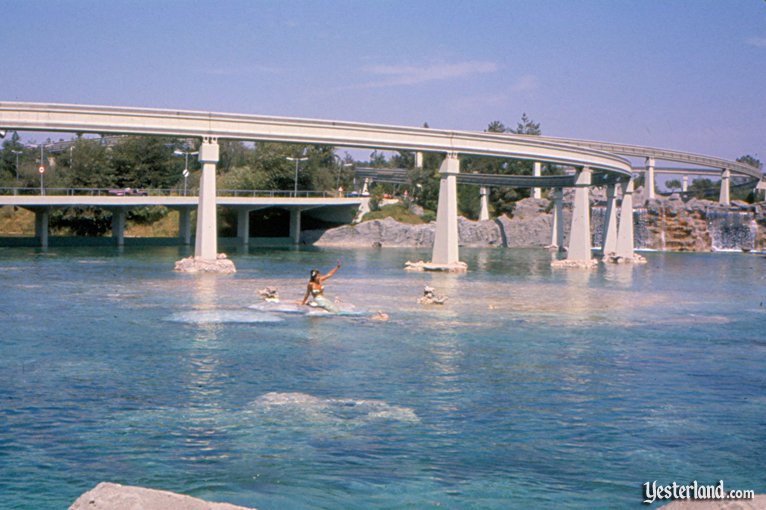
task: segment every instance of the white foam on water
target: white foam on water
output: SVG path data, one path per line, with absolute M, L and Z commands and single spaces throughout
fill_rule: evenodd
M 188 311 L 175 313 L 166 319 L 167 321 L 195 324 L 204 323 L 269 323 L 282 322 L 283 318 L 264 312 L 233 310 L 202 310 L 198 311 Z
M 388 420 L 413 423 L 421 422 L 419 418 L 413 410 L 407 407 L 392 405 L 379 400 L 322 398 L 298 392 L 270 392 L 259 397 L 251 403 L 250 407 L 254 412 L 275 415 L 283 414 L 287 417 L 299 415 L 303 419 L 314 422 L 342 424 L 362 424 L 366 422 L 381 420 Z
M 266 301 L 248 306 L 249 309 L 268 312 L 270 312 L 300 314 L 305 314 L 309 311 L 307 307 L 293 303 L 285 302 L 269 302 Z

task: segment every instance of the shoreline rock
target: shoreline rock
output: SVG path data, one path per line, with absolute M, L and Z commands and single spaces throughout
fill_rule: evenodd
M 109 482 L 101 482 L 94 488 L 84 493 L 77 498 L 68 510 L 132 510 L 136 509 L 147 510 L 256 510 L 226 503 L 209 502 L 189 496 L 166 491 L 133 486 L 127 486 Z

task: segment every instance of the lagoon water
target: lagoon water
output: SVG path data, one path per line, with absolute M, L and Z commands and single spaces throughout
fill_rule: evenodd
M 463 275 L 405 273 L 403 261 L 427 258 L 427 252 L 403 250 L 266 250 L 230 253 L 239 270 L 232 276 L 178 275 L 170 268 L 184 253 L 176 248 L 52 248 L 45 252 L 23 248 L 0 249 L 0 507 L 16 509 L 66 508 L 78 495 L 103 480 L 180 492 L 201 498 L 266 509 L 363 508 L 607 508 L 640 507 L 644 481 L 717 483 L 722 478 L 728 488 L 766 490 L 766 257 L 752 254 L 647 254 L 647 265 L 602 267 L 592 272 L 550 269 L 550 254 L 541 250 L 461 250 L 472 271 Z M 339 256 L 344 265 L 325 290 L 358 313 L 340 317 L 314 316 L 253 309 L 260 287 L 277 286 L 284 301 L 302 298 L 310 267 L 328 270 Z M 425 283 L 450 298 L 443 307 L 416 304 Z M 366 312 L 387 311 L 389 322 L 370 321 Z

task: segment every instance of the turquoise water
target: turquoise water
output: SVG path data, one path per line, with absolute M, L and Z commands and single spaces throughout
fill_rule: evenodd
M 609 266 L 590 272 L 550 269 L 550 254 L 536 250 L 461 250 L 472 271 L 463 275 L 405 273 L 403 261 L 427 258 L 427 252 L 396 250 L 265 250 L 231 254 L 240 271 L 233 276 L 175 275 L 172 262 L 186 254 L 174 248 L 63 248 L 46 251 L 0 248 L 0 318 L 0 493 L 4 509 L 66 508 L 81 493 L 103 480 L 182 492 L 197 497 L 264 509 L 355 508 L 639 508 L 644 481 L 714 483 L 723 478 L 728 488 L 766 490 L 766 257 L 746 254 L 647 254 L 648 264 L 636 267 Z M 256 290 L 276 285 L 284 301 L 302 298 L 310 267 L 329 269 L 340 256 L 344 266 L 327 284 L 327 293 L 356 313 L 344 317 L 310 316 L 247 308 L 260 302 Z M 444 306 L 416 304 L 426 283 L 449 298 Z M 368 312 L 387 311 L 387 322 L 369 320 Z

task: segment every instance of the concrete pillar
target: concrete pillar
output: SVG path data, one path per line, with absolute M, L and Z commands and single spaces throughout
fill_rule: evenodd
M 620 223 L 619 223 L 617 244 L 615 252 L 616 256 L 631 259 L 634 257 L 634 243 L 633 220 L 633 195 L 634 187 L 633 178 L 622 182 L 622 200 L 620 214 Z
M 480 203 L 481 205 L 479 219 L 481 221 L 485 221 L 489 220 L 488 203 L 488 190 L 486 187 L 482 186 L 479 191 L 480 193 Z
M 415 167 L 418 168 L 422 168 L 423 166 L 423 152 L 419 151 L 415 153 Z
M 726 169 L 723 169 L 721 175 L 721 182 L 719 200 L 719 205 L 730 205 L 730 170 Z
M 655 162 L 654 158 L 648 157 L 646 160 L 645 184 L 645 188 L 647 191 L 645 196 L 649 199 L 656 199 L 655 186 Z
M 687 192 L 688 190 L 688 175 L 683 175 L 682 178 L 682 192 Z
M 126 209 L 121 207 L 112 210 L 112 219 L 111 221 L 112 237 L 115 241 L 117 246 L 124 246 L 124 236 L 126 221 Z
M 35 236 L 38 240 L 41 248 L 48 248 L 49 222 L 49 211 L 48 207 L 43 209 L 38 209 L 34 211 L 35 215 Z
M 541 162 L 535 161 L 533 168 L 533 176 L 537 177 L 541 177 L 541 169 L 542 165 Z M 533 190 L 533 198 L 538 199 L 542 198 L 541 189 L 542 188 L 536 187 Z
M 436 229 L 431 263 L 441 265 L 449 265 L 459 262 L 458 243 L 458 225 L 456 177 L 459 172 L 460 162 L 457 153 L 448 153 L 440 167 L 440 187 L 437 211 Z
M 569 243 L 567 257 L 567 261 L 585 262 L 592 261 L 591 246 L 589 189 L 591 182 L 591 172 L 590 168 L 586 166 L 577 172 L 575 184 L 575 193 Z
M 243 245 L 249 245 L 249 236 L 250 224 L 249 220 L 250 214 L 250 210 L 246 209 L 238 209 L 237 229 L 237 233 L 238 237 Z
M 606 190 L 607 197 L 606 200 L 606 209 L 604 221 L 602 248 L 602 255 L 616 252 L 617 238 L 617 217 L 615 191 L 615 184 L 608 184 Z
M 206 260 L 217 260 L 217 232 L 216 187 L 216 164 L 219 159 L 219 146 L 216 139 L 205 138 L 199 149 L 199 160 L 202 164 L 202 170 L 200 178 L 199 196 L 195 245 L 195 258 Z
M 552 194 L 554 202 L 552 226 L 551 246 L 556 248 L 560 251 L 563 251 L 564 245 L 564 231 L 563 208 L 563 188 L 555 188 Z
M 301 226 L 301 208 L 294 208 L 290 210 L 290 230 L 289 235 L 292 240 L 293 244 L 297 245 L 300 244 Z
M 189 245 L 191 240 L 191 209 L 185 207 L 179 210 L 179 228 L 178 237 L 182 241 L 184 245 Z

